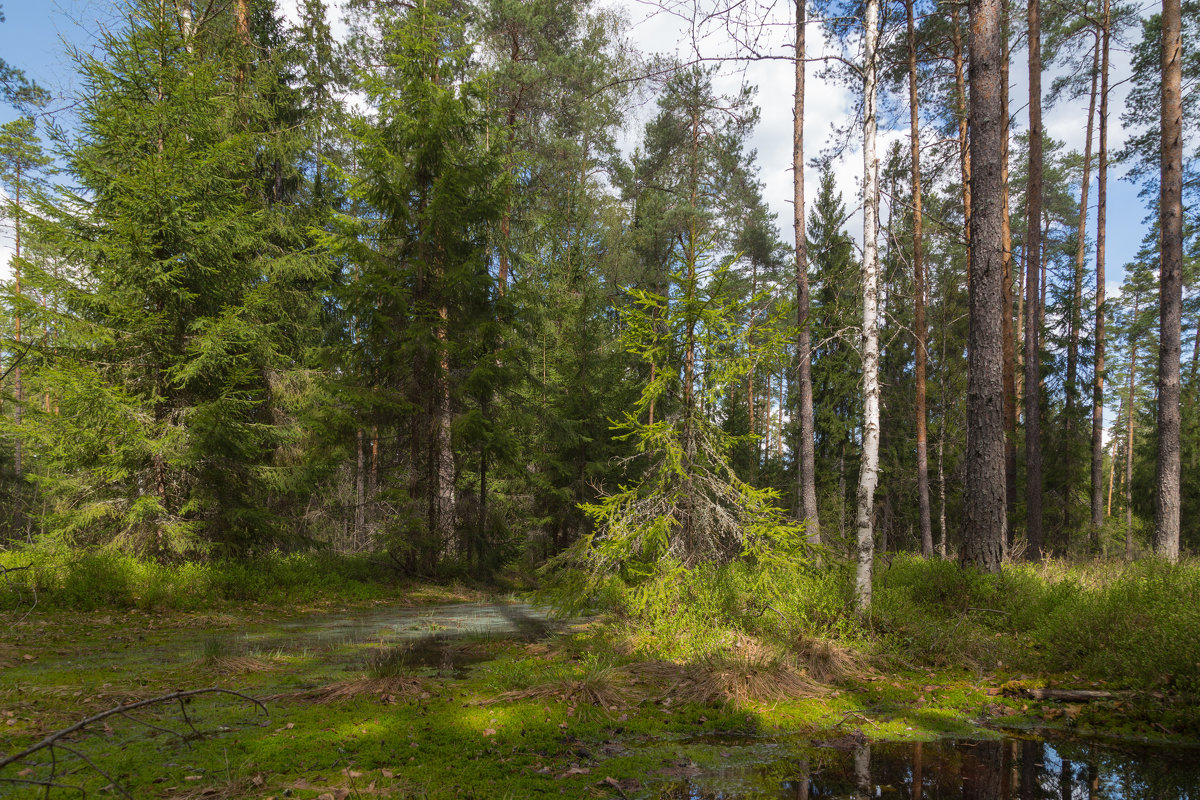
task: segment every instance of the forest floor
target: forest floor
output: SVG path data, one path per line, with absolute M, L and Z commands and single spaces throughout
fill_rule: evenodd
M 469 591 L 425 588 L 395 599 L 290 607 L 259 605 L 215 612 L 46 610 L 13 617 L 0 647 L 0 759 L 78 721 L 124 704 L 212 686 L 232 690 L 146 706 L 135 713 L 108 716 L 1 773 L 0 796 L 38 796 L 46 782 L 144 798 L 236 798 L 455 797 L 665 797 L 679 781 L 744 762 L 777 759 L 798 740 L 846 749 L 858 741 L 981 739 L 1022 731 L 1194 746 L 1200 727 L 1200 708 L 1168 686 L 1110 692 L 1102 682 L 1071 674 L 1024 674 L 963 668 L 903 669 L 865 661 L 819 682 L 819 671 L 786 674 L 755 654 L 750 640 L 730 642 L 737 659 L 686 664 L 636 659 L 609 618 L 557 621 L 535 606 Z M 1032 696 L 1048 689 L 1100 692 L 1094 697 L 1064 701 Z

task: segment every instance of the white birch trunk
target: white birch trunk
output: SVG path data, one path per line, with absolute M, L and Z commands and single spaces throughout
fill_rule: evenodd
M 863 284 L 862 360 L 863 370 L 864 412 L 860 474 L 857 496 L 857 536 L 856 604 L 861 613 L 871 604 L 871 588 L 874 549 L 873 504 L 878 475 L 880 428 L 879 345 L 878 338 L 878 297 L 879 285 L 877 243 L 878 221 L 878 167 L 876 155 L 877 106 L 877 57 L 879 0 L 867 0 L 864 19 L 864 134 L 863 145 L 864 167 L 864 227 L 862 272 Z

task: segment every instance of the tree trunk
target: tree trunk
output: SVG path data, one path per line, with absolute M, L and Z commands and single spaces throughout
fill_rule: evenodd
M 1125 548 L 1125 559 L 1132 562 L 1134 554 L 1133 545 L 1132 496 L 1131 487 L 1133 463 L 1133 446 L 1135 407 L 1135 390 L 1137 347 L 1136 339 L 1131 335 L 1130 344 L 1130 359 L 1128 381 L 1128 411 L 1126 449 L 1125 482 L 1126 525 Z M 1135 293 L 1132 319 L 1136 320 L 1139 312 L 1139 298 Z
M 1181 447 L 1180 384 L 1183 236 L 1182 181 L 1181 0 L 1162 0 L 1162 74 L 1160 216 L 1161 237 L 1159 366 L 1158 371 L 1158 441 L 1155 512 L 1156 551 L 1170 562 L 1178 561 L 1180 541 L 1180 469 Z
M 1108 160 L 1107 143 L 1108 99 L 1111 29 L 1111 15 L 1110 0 L 1104 0 L 1101 46 L 1098 185 L 1097 200 L 1098 205 L 1096 271 L 1095 340 L 1091 448 L 1092 495 L 1091 499 L 1092 533 L 1092 549 L 1097 549 L 1104 517 L 1102 512 L 1103 430 L 1103 400 L 1105 360 L 1105 296 L 1107 181 Z
M 776 457 L 780 464 L 782 464 L 783 458 L 783 443 L 784 413 L 786 401 L 786 377 L 785 370 L 781 369 L 779 380 L 779 410 L 776 431 Z
M 1086 249 L 1086 230 L 1095 111 L 1097 98 L 1100 48 L 1100 43 L 1097 39 L 1093 60 L 1089 106 L 1087 118 L 1075 268 L 1073 276 L 1073 299 L 1069 321 L 1067 371 L 1065 385 L 1064 435 L 1065 442 L 1063 450 L 1065 476 L 1063 498 L 1064 538 L 1064 551 L 1070 552 L 1072 530 L 1072 491 L 1074 487 L 1074 450 L 1072 436 L 1076 399 L 1078 395 L 1078 354 L 1082 323 L 1082 295 Z
M 922 743 L 918 741 L 914 745 L 912 761 L 912 775 L 911 796 L 912 800 L 922 800 L 923 794 L 923 760 Z
M 1001 69 L 1004 50 L 1001 0 L 971 0 L 969 10 L 970 27 L 969 58 L 972 185 L 971 251 L 972 275 L 969 288 L 970 319 L 965 506 L 965 535 L 962 560 L 990 573 L 1000 570 L 1006 523 L 1005 454 L 1002 322 L 1001 305 L 1004 264 L 1001 172 L 1003 135 Z
M 1002 117 L 1003 121 L 1001 171 L 1002 196 L 1001 200 L 1003 255 L 1003 272 L 1001 286 L 1001 316 L 1003 347 L 1003 380 L 1004 404 L 1006 534 L 1001 544 L 1007 558 L 1010 533 L 1008 529 L 1015 514 L 1016 504 L 1016 427 L 1015 348 L 1013 318 L 1012 272 L 1012 242 L 1009 203 L 1009 154 L 1010 120 L 1009 112 L 1010 16 L 1009 0 L 1002 0 L 1003 57 L 1001 64 Z
M 843 441 L 841 448 L 839 463 L 839 478 L 838 482 L 839 500 L 839 534 L 841 539 L 845 542 L 846 534 L 846 507 L 845 455 L 846 445 Z
M 451 433 L 451 408 L 449 359 L 447 344 L 448 309 L 444 306 L 439 309 L 439 323 L 437 333 L 438 346 L 441 352 L 437 385 L 435 428 L 435 452 L 437 497 L 436 528 L 443 557 L 452 556 L 458 551 L 458 544 L 455 540 L 456 500 L 455 472 Z
M 939 541 L 938 552 L 942 559 L 947 558 L 946 505 L 946 484 L 944 464 L 945 432 L 944 410 L 943 419 L 939 429 L 938 455 L 939 505 Z
M 362 539 L 364 524 L 365 487 L 366 477 L 364 449 L 364 433 L 360 427 L 356 432 L 356 456 L 354 524 L 352 538 L 353 550 L 362 550 L 365 543 Z
M 796 449 L 800 514 L 805 522 L 808 539 L 814 546 L 821 543 L 815 484 L 815 440 L 811 359 L 811 342 L 808 318 L 810 311 L 810 294 L 807 271 L 808 263 L 806 232 L 803 129 L 805 110 L 806 0 L 796 0 L 795 65 L 795 84 L 793 118 L 793 195 L 796 293 L 797 297 L 797 383 L 799 394 L 799 442 Z
M 865 612 L 870 605 L 874 546 L 873 504 L 878 475 L 880 424 L 880 407 L 878 320 L 879 271 L 877 246 L 878 226 L 878 165 L 876 155 L 877 104 L 877 61 L 879 0 L 867 0 L 864 18 L 864 132 L 863 147 L 864 169 L 863 189 L 864 223 L 862 272 L 863 282 L 863 312 L 862 357 L 864 388 L 864 413 L 859 484 L 857 494 L 856 539 L 856 601 L 859 612 Z
M 968 143 L 968 129 L 969 119 L 965 72 L 965 62 L 962 44 L 959 4 L 953 4 L 953 10 L 952 39 L 953 37 L 956 100 L 958 105 L 958 139 L 960 163 L 965 245 L 967 254 L 967 284 L 971 282 L 971 248 L 970 243 L 972 210 L 971 205 L 971 170 L 970 151 Z
M 1111 510 L 1116 468 L 1117 444 L 1117 438 L 1115 435 L 1112 440 L 1110 459 L 1110 473 L 1108 485 L 1108 495 L 1106 512 L 1105 516 L 1111 517 Z M 1121 413 L 1118 412 L 1118 419 Z
M 20 479 L 23 473 L 23 441 L 19 431 L 22 424 L 23 398 L 22 369 L 17 361 L 14 370 L 14 426 L 18 432 L 14 441 L 14 469 L 16 477 Z M 21 294 L 21 219 L 22 215 L 21 204 L 21 164 L 18 160 L 15 172 L 15 239 L 13 267 L 13 293 L 19 298 Z M 21 330 L 21 317 L 18 310 L 14 315 L 14 337 L 17 351 L 16 358 L 20 358 Z
M 1026 273 L 1025 328 L 1024 333 L 1025 367 L 1024 396 L 1025 408 L 1026 502 L 1027 559 L 1040 562 L 1043 553 L 1042 500 L 1042 461 L 1040 423 L 1040 301 L 1039 283 L 1041 276 L 1042 246 L 1041 237 L 1043 153 L 1041 107 L 1041 57 L 1039 0 L 1029 0 L 1027 13 L 1029 49 L 1029 154 L 1027 200 L 1027 230 L 1025 246 Z
M 915 0 L 906 0 L 909 79 L 911 172 L 913 203 L 913 259 L 915 314 L 914 324 L 915 346 L 915 399 L 918 501 L 922 553 L 927 559 L 933 555 L 927 449 L 926 372 L 927 355 L 926 351 L 925 280 L 923 259 L 922 204 L 916 45 L 914 11 Z

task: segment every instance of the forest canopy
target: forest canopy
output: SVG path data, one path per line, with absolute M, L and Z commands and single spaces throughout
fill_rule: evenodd
M 0 130 L 3 213 L 15 244 L 5 287 L 0 479 L 3 545 L 110 548 L 165 562 L 315 550 L 381 554 L 414 575 L 545 565 L 635 580 L 678 565 L 856 560 L 867 573 L 877 552 L 909 551 L 997 568 L 1002 559 L 1193 553 L 1200 544 L 1200 345 L 1194 233 L 1195 95 L 1179 100 L 1179 172 L 1161 172 L 1164 18 L 1108 1 L 1013 8 L 993 40 L 967 37 L 969 14 L 957 3 L 798 4 L 785 57 L 797 60 L 794 220 L 780 221 L 764 198 L 764 174 L 750 139 L 760 119 L 756 87 L 725 94 L 720 77 L 762 53 L 752 19 L 678 0 L 663 5 L 698 28 L 720 22 L 737 52 L 675 59 L 636 52 L 622 13 L 585 0 L 349 2 L 339 36 L 323 0 L 303 0 L 291 19 L 271 0 L 122 0 L 92 47 L 72 50 L 78 89 L 69 123 L 54 124 L 51 97 L 12 65 L 0 61 L 1 98 L 20 113 Z M 1107 181 L 1113 168 L 1137 183 L 1158 209 L 1177 181 L 1181 195 L 1130 264 L 1106 264 Z M 823 60 L 819 79 L 854 87 L 859 115 L 805 156 L 803 58 Z M 1087 106 L 1083 153 L 1044 135 L 1040 108 L 1064 98 Z M 837 150 L 862 147 L 864 195 L 851 197 L 834 179 Z M 1010 96 L 1019 37 L 1039 43 L 1028 65 L 1034 97 Z M 1184 34 L 1179 65 L 1185 81 L 1200 68 Z M 1200 24 L 1200 6 L 1182 5 L 1182 31 Z M 1121 75 L 1110 52 L 1129 47 L 1133 66 Z M 1132 83 L 1123 108 L 1110 106 L 1113 85 Z M 820 55 L 805 52 L 805 31 L 827 43 Z M 817 185 L 803 186 L 808 161 L 820 167 Z M 1106 294 L 1106 276 L 1123 275 L 1119 292 Z M 1129 138 L 1109 137 L 1116 116 Z

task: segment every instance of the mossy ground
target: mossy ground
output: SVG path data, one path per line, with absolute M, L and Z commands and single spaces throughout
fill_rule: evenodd
M 673 673 L 668 661 L 647 662 L 647 643 L 631 635 L 628 619 L 599 619 L 569 627 L 545 638 L 474 633 L 438 640 L 447 657 L 433 661 L 362 633 L 340 639 L 246 637 L 246 631 L 295 630 L 284 624 L 336 607 L 343 616 L 375 614 L 392 605 L 481 599 L 480 593 L 413 587 L 389 600 L 286 608 L 262 605 L 210 612 L 37 610 L 12 625 L 0 648 L 0 733 L 4 752 L 14 752 L 56 730 L 117 704 L 189 688 L 220 686 L 266 700 L 269 716 L 229 695 L 199 697 L 186 706 L 188 717 L 204 736 L 183 738 L 113 716 L 70 743 L 137 798 L 270 797 L 361 797 L 484 798 L 648 796 L 685 773 L 775 758 L 788 742 L 851 737 L 891 740 L 997 736 L 1003 728 L 1068 730 L 1084 734 L 1184 740 L 1200 732 L 1196 702 L 1170 685 L 1121 692 L 1116 699 L 1080 704 L 1034 701 L 1019 692 L 1032 685 L 1096 688 L 1099 682 L 1074 674 L 1029 674 L 955 666 L 917 669 L 879 651 L 865 653 L 850 676 L 815 682 L 801 696 L 764 698 L 762 689 L 726 702 L 678 702 L 678 685 L 704 669 L 716 674 L 712 654 Z M 63 752 L 56 780 L 100 789 L 110 782 Z M 187 735 L 179 706 L 163 705 L 136 718 Z M 38 766 L 10 766 L 0 778 L 46 779 L 48 757 L 41 753 Z M 722 669 L 771 676 L 770 659 L 740 657 Z M 0 795 L 35 796 L 34 788 L 0 784 Z M 397 658 L 380 657 L 396 647 Z

